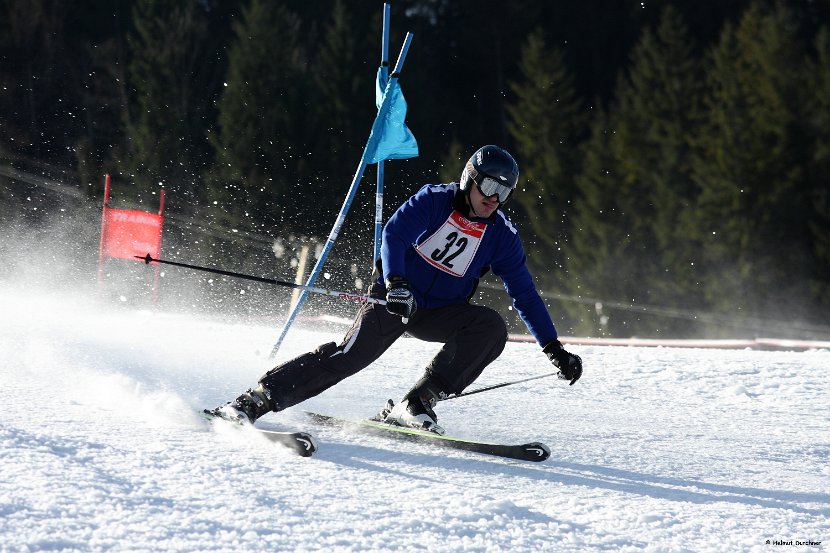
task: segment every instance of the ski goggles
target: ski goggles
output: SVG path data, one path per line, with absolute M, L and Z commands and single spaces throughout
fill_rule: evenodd
M 500 203 L 505 203 L 513 192 L 513 188 L 506 186 L 489 176 L 483 175 L 479 182 L 474 179 L 473 180 L 478 187 L 480 192 L 487 197 L 497 195 Z

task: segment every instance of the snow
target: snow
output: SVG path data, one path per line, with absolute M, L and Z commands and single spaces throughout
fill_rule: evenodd
M 439 404 L 440 423 L 456 435 L 508 442 L 542 440 L 554 450 L 548 462 L 535 464 L 430 447 L 314 425 L 303 416 L 303 409 L 358 417 L 375 413 L 387 398 L 400 399 L 438 346 L 404 338 L 373 366 L 298 407 L 262 418 L 261 426 L 276 429 L 306 428 L 316 434 L 321 449 L 313 459 L 298 458 L 264 439 L 232 429 L 212 430 L 195 412 L 234 398 L 273 364 L 267 358 L 279 328 L 103 306 L 82 297 L 53 296 L 9 289 L 0 293 L 0 413 L 0 551 L 159 551 L 182 552 L 235 551 L 472 551 L 770 551 L 778 540 L 793 543 L 787 550 L 820 551 L 830 550 L 830 351 L 799 352 L 576 346 L 586 365 L 584 378 L 573 387 L 554 379 L 537 380 Z M 549 373 L 551 366 L 533 343 L 509 343 L 502 357 L 484 372 L 477 386 Z M 329 332 L 294 328 L 278 357 L 282 360 L 340 336 Z

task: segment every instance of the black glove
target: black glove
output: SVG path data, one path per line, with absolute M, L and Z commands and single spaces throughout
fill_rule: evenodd
M 543 351 L 549 359 L 559 370 L 558 378 L 565 380 L 569 380 L 572 386 L 582 375 L 582 363 L 581 359 L 578 355 L 572 354 L 563 349 L 561 343 L 557 340 L 552 340 L 544 346 Z
M 408 280 L 404 277 L 390 276 L 385 282 L 387 290 L 386 301 L 386 308 L 389 313 L 401 316 L 405 324 L 413 315 L 417 309 L 417 302 L 412 294 Z

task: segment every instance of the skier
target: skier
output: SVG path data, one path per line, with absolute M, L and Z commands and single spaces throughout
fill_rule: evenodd
M 376 264 L 370 296 L 386 299 L 386 305 L 364 303 L 340 345 L 332 342 L 275 367 L 260 378 L 257 386 L 208 413 L 233 421 L 251 423 L 270 411 L 281 411 L 320 393 L 375 361 L 404 333 L 422 340 L 444 344 L 427 366 L 422 377 L 396 406 L 390 401 L 380 415 L 386 422 L 444 434 L 433 408 L 438 400 L 463 392 L 502 351 L 508 338 L 505 322 L 494 309 L 469 303 L 481 277 L 490 270 L 502 279 L 516 309 L 550 361 L 559 369 L 559 377 L 573 384 L 582 376 L 582 359 L 562 348 L 554 325 L 526 267 L 526 257 L 516 228 L 500 209 L 515 190 L 520 172 L 513 157 L 499 146 L 487 145 L 476 151 L 466 164 L 459 183 L 424 186 L 397 210 L 384 227 L 380 260 Z

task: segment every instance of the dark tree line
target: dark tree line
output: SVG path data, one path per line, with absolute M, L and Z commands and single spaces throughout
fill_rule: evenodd
M 728 318 L 750 329 L 725 329 L 724 334 L 764 332 L 757 322 L 772 319 L 824 326 L 830 296 L 830 4 L 809 0 L 517 1 L 411 0 L 393 2 L 390 56 L 393 64 L 406 30 L 416 34 L 401 81 L 409 103 L 408 123 L 419 141 L 421 157 L 386 164 L 388 211 L 425 182 L 457 180 L 464 159 L 482 143 L 500 143 L 515 153 L 522 171 L 521 189 L 508 209 L 525 231 L 529 257 L 540 286 L 570 299 L 551 306 L 566 313 L 566 333 L 621 335 L 714 335 L 718 318 Z M 223 228 L 240 228 L 264 235 L 325 234 L 338 211 L 362 151 L 374 112 L 374 77 L 380 55 L 381 2 L 320 1 L 120 0 L 71 3 L 54 0 L 0 0 L 0 163 L 79 181 L 89 198 L 100 198 L 103 172 L 116 174 L 120 203 L 157 205 L 153 192 L 163 185 L 169 193 L 168 210 Z M 371 212 L 372 190 L 365 184 L 354 211 Z M 3 219 L 13 218 L 12 196 L 0 186 Z M 369 236 L 369 217 L 350 228 L 354 235 Z

